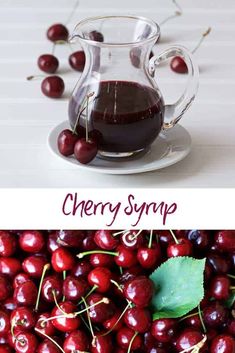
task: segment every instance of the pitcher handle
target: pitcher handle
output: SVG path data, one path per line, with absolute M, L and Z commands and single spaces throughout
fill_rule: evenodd
M 165 120 L 163 125 L 163 129 L 166 130 L 171 128 L 175 126 L 185 113 L 188 109 L 194 100 L 198 90 L 199 82 L 199 72 L 198 67 L 193 58 L 192 54 L 185 48 L 181 46 L 173 46 L 164 51 L 160 55 L 156 55 L 151 58 L 149 64 L 149 72 L 152 78 L 154 77 L 157 66 L 168 59 L 177 56 L 181 57 L 185 62 L 187 66 L 188 70 L 188 80 L 186 88 L 184 92 L 180 98 L 173 104 L 165 106 Z

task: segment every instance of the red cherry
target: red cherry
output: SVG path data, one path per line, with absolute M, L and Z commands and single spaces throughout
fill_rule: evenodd
M 125 297 L 133 302 L 136 306 L 144 308 L 145 307 L 149 305 L 152 298 L 154 292 L 154 288 L 153 283 L 150 279 L 144 276 L 139 276 L 128 282 L 124 285 L 124 293 Z
M 14 327 L 14 331 L 17 330 L 17 332 L 26 330 L 29 331 L 33 329 L 35 325 L 36 319 L 33 313 L 29 308 L 25 307 L 19 307 L 12 311 L 10 319 L 11 321 L 11 323 Z
M 129 346 L 132 339 L 135 334 L 135 331 L 127 327 L 122 327 L 117 333 L 116 339 L 118 344 L 121 348 L 128 349 Z M 140 348 L 142 344 L 142 339 L 140 335 L 137 335 L 134 339 L 131 346 L 131 350 L 136 350 Z
M 46 96 L 50 98 L 59 98 L 62 96 L 65 87 L 64 82 L 62 78 L 58 76 L 50 76 L 48 77 L 47 77 L 42 81 L 41 86 L 42 93 Z
M 224 334 L 222 334 L 214 338 L 211 344 L 210 353 L 235 353 L 235 340 L 232 336 Z
M 24 273 L 21 273 L 17 274 L 14 278 L 13 283 L 13 287 L 14 289 L 23 283 L 28 282 L 26 281 L 30 280 L 30 276 L 28 274 Z
M 2 310 L 0 310 L 0 337 L 5 336 L 7 335 L 10 329 L 10 321 L 8 313 Z
M 89 260 L 92 266 L 95 267 L 108 267 L 108 268 L 112 266 L 114 262 L 114 260 L 113 256 L 106 254 L 99 253 L 95 254 L 91 254 Z M 90 250 L 89 248 L 88 252 Z
M 57 272 L 61 272 L 65 271 L 70 270 L 72 269 L 75 261 L 73 256 L 67 249 L 63 248 L 58 248 L 52 253 L 51 262 L 52 265 L 54 270 Z
M 39 57 L 37 62 L 38 66 L 43 72 L 50 73 L 50 74 L 55 73 L 58 68 L 59 64 L 59 62 L 57 58 L 54 55 L 50 54 L 44 54 Z
M 5 344 L 1 344 L 0 347 L 0 353 L 12 353 L 11 347 L 9 345 Z
M 235 231 L 228 230 L 224 230 L 219 232 L 215 235 L 215 243 L 220 251 L 233 252 L 235 251 Z
M 64 315 L 63 317 L 63 312 L 68 313 L 75 313 L 77 310 L 77 306 L 70 302 L 61 302 L 63 303 L 59 303 L 59 308 L 60 306 L 61 310 L 57 307 L 56 307 L 52 310 L 51 317 L 58 316 L 58 318 L 53 319 L 52 322 L 55 328 L 63 332 L 71 332 L 75 330 L 79 327 L 81 322 L 79 317 L 77 316 L 73 318 L 69 318 Z
M 150 269 L 154 267 L 160 262 L 161 258 L 161 250 L 160 245 L 157 245 L 151 248 L 143 247 L 138 249 L 137 256 L 138 261 L 143 268 Z
M 186 350 L 202 341 L 203 337 L 203 335 L 200 331 L 191 329 L 186 329 L 188 330 L 183 331 L 179 337 L 176 342 L 176 347 L 179 353 L 180 351 Z
M 90 285 L 94 286 L 95 285 L 97 287 L 96 290 L 101 293 L 104 293 L 109 290 L 111 283 L 111 273 L 107 268 L 101 267 L 97 267 L 91 271 L 88 276 L 88 280 L 90 284 Z
M 47 319 L 51 317 L 50 313 L 43 313 L 38 316 L 38 318 L 35 327 L 37 330 L 36 332 L 40 337 L 45 338 L 44 334 L 48 335 L 50 337 L 54 335 L 55 333 L 55 328 L 53 325 L 51 320 L 46 321 Z
M 89 34 L 89 38 L 94 41 L 98 42 L 102 42 L 104 41 L 104 37 L 102 33 L 94 30 L 95 31 L 91 31 Z
M 0 274 L 0 301 L 3 301 L 9 297 L 12 293 L 12 288 L 10 283 L 7 277 L 3 275 Z
M 55 343 L 48 339 L 44 339 L 39 345 L 37 348 L 37 353 L 61 353 L 61 350 L 55 344 Z M 52 338 L 56 343 L 56 337 L 52 337 Z
M 43 235 L 40 231 L 32 230 L 34 231 L 29 230 L 31 231 L 25 231 L 20 235 L 19 242 L 20 248 L 24 251 L 32 253 L 36 253 L 40 251 L 41 251 L 45 244 L 45 241 Z
M 47 241 L 47 250 L 51 253 L 63 245 L 61 245 L 58 242 L 58 236 L 56 232 L 53 232 L 49 234 Z
M 136 255 L 134 251 L 130 250 L 123 245 L 119 245 L 116 250 L 117 250 L 118 255 L 117 256 L 116 255 L 114 260 L 117 265 L 121 267 L 128 268 L 133 266 L 136 265 L 137 261 Z
M 97 142 L 96 141 L 92 139 L 87 140 L 84 138 L 80 138 L 76 143 L 74 149 L 74 153 L 75 157 L 79 162 L 83 164 L 87 164 L 89 163 L 96 157 L 98 150 Z
M 38 343 L 36 336 L 29 332 L 22 332 L 16 335 L 15 344 L 15 349 L 17 353 L 35 353 Z
M 73 53 L 69 56 L 69 63 L 70 65 L 74 70 L 82 72 L 85 66 L 85 62 L 86 60 L 84 51 L 77 51 Z
M 163 319 L 159 319 L 154 321 L 152 325 L 151 332 L 151 333 L 155 338 L 157 340 L 163 343 L 167 343 L 171 341 L 174 336 L 176 332 L 176 320 L 167 318 Z
M 105 335 L 107 336 L 97 336 L 94 341 L 94 343 L 91 347 L 91 353 L 111 353 L 113 349 L 112 343 L 112 339 L 111 339 L 110 335 Z
M 111 318 L 103 322 L 103 326 L 108 330 L 117 331 L 122 327 L 123 323 L 123 318 L 120 319 L 121 314 L 122 314 L 120 310 L 118 309 L 117 309 L 114 314 Z
M 61 299 L 62 295 L 62 282 L 59 278 L 54 275 L 46 277 L 43 281 L 41 291 L 43 299 L 47 302 L 54 303 L 54 295 L 57 300 L 57 301 Z
M 92 268 L 91 264 L 87 261 L 83 261 L 76 263 L 72 269 L 71 272 L 72 275 L 79 278 L 87 278 L 87 276 L 91 270 Z
M 118 239 L 113 236 L 111 231 L 107 230 L 99 230 L 95 232 L 94 239 L 95 243 L 102 249 L 107 250 L 112 250 L 116 248 L 119 242 Z
M 35 305 L 37 296 L 38 290 L 35 284 L 31 281 L 28 281 L 24 283 L 15 288 L 13 298 L 14 296 L 14 299 L 18 305 L 31 306 Z
M 11 257 L 7 257 L 3 258 L 0 257 L 0 274 L 4 274 L 9 276 L 11 277 L 13 277 L 22 270 L 20 261 L 15 258 Z
M 13 255 L 15 253 L 17 244 L 16 239 L 14 235 L 6 231 L 0 231 L 0 256 L 9 257 Z
M 149 310 L 141 308 L 135 307 L 134 307 L 127 310 L 124 316 L 124 320 L 127 326 L 135 331 L 140 332 L 138 333 L 143 333 L 147 332 L 150 328 L 151 324 L 151 316 Z
M 177 56 L 175 57 L 171 60 L 170 66 L 172 70 L 173 71 L 177 73 L 184 74 L 188 73 L 188 68 L 185 62 L 182 57 Z
M 47 260 L 44 256 L 35 255 L 25 258 L 25 259 L 22 264 L 22 269 L 32 277 L 36 278 L 40 278 L 42 274 L 44 266 L 46 265 L 47 261 Z
M 73 133 L 71 130 L 67 129 L 66 129 L 62 131 L 61 132 L 58 137 L 57 142 L 58 149 L 61 154 L 65 156 L 69 156 L 73 154 L 74 152 L 74 147 L 79 138 L 77 134 Z
M 221 275 L 219 276 L 215 276 L 212 280 L 210 284 L 210 295 L 217 300 L 227 300 L 230 294 L 230 287 L 231 283 L 229 278 L 227 276 L 223 276 Z
M 16 309 L 17 306 L 15 302 L 13 297 L 9 297 L 11 298 L 7 298 L 2 304 L 3 309 L 4 309 L 9 312 L 14 311 L 12 310 Z
M 47 31 L 47 37 L 50 41 L 54 42 L 59 41 L 67 41 L 69 33 L 67 28 L 62 24 L 58 23 L 58 24 L 51 25 Z
M 73 353 L 77 351 L 80 352 L 84 352 L 89 350 L 89 341 L 87 336 L 83 331 L 79 330 L 78 330 L 70 333 L 65 340 L 63 346 L 65 353 Z
M 83 239 L 85 238 L 85 234 L 83 231 L 79 230 L 61 230 L 56 232 L 58 239 L 57 237 L 57 242 L 62 245 L 66 247 L 74 248 L 75 247 L 81 247 L 82 245 Z
M 123 245 L 130 249 L 135 250 L 142 246 L 144 242 L 144 238 L 142 233 L 138 234 L 139 232 L 135 230 L 130 230 L 132 231 L 126 232 L 121 236 L 121 241 Z
M 89 285 L 88 284 L 84 279 L 78 278 L 71 276 L 69 276 L 64 280 L 63 285 L 63 294 L 67 300 L 75 301 L 79 301 L 81 298 L 85 296 L 89 289 Z
M 167 255 L 169 258 L 172 257 L 184 256 L 188 256 L 192 254 L 192 246 L 191 242 L 187 239 L 181 238 L 182 239 L 178 239 L 178 243 L 176 243 L 168 245 L 167 250 Z

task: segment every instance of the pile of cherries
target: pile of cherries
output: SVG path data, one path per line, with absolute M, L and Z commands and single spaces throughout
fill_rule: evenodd
M 235 304 L 231 302 L 229 307 L 226 303 L 233 293 L 235 280 L 235 231 L 205 231 L 201 230 L 179 231 L 122 231 L 116 232 L 108 230 L 88 231 L 77 230 L 43 231 L 0 231 L 0 353 L 75 353 L 80 352 L 103 353 L 175 353 L 186 352 L 235 353 Z M 202 311 L 196 309 L 181 319 L 160 319 L 153 321 L 150 303 L 155 290 L 149 276 L 158 266 L 169 258 L 177 256 L 191 256 L 198 258 L 206 257 L 205 280 L 205 295 L 200 305 Z

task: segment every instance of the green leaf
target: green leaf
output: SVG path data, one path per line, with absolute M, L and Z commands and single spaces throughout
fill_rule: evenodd
M 204 289 L 203 285 L 204 279 L 205 259 L 199 260 L 189 257 L 175 257 L 168 260 L 155 270 L 150 277 L 154 283 L 156 291 L 152 301 L 153 315 L 153 319 L 166 318 L 177 318 L 185 315 L 192 310 L 197 307 L 204 296 Z
M 228 308 L 232 308 L 233 305 L 235 301 L 235 292 L 233 292 L 230 296 L 224 303 L 224 305 Z

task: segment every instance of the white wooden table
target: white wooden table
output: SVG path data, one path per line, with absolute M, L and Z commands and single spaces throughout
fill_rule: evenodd
M 58 100 L 49 100 L 40 93 L 40 81 L 28 82 L 26 76 L 39 73 L 36 63 L 38 55 L 51 51 L 51 44 L 45 37 L 46 29 L 55 22 L 64 22 L 69 14 L 74 3 L 72 0 L 0 0 L 0 187 L 180 187 L 235 187 L 235 11 L 235 0 L 178 0 L 184 11 L 184 15 L 170 22 L 162 28 L 162 42 L 154 49 L 156 53 L 172 44 L 181 44 L 192 50 L 202 33 L 210 25 L 213 29 L 211 35 L 206 39 L 203 45 L 195 55 L 201 70 L 199 93 L 195 103 L 182 121 L 182 125 L 188 129 L 193 139 L 192 153 L 184 160 L 173 166 L 160 171 L 140 175 L 112 176 L 84 172 L 66 164 L 51 154 L 47 146 L 47 137 L 53 127 L 67 118 L 68 96 L 79 77 L 78 73 L 68 70 L 67 58 L 70 50 L 65 46 L 58 46 L 56 53 L 62 64 L 59 73 L 65 78 L 66 88 L 65 98 Z M 172 13 L 174 6 L 170 0 L 150 0 L 146 1 L 136 0 L 120 0 L 116 1 L 104 0 L 82 0 L 68 27 L 72 30 L 76 22 L 83 18 L 94 15 L 115 13 L 136 14 L 150 17 L 159 22 Z M 158 70 L 159 85 L 167 101 L 178 96 L 184 86 L 184 78 L 171 72 L 167 67 Z

